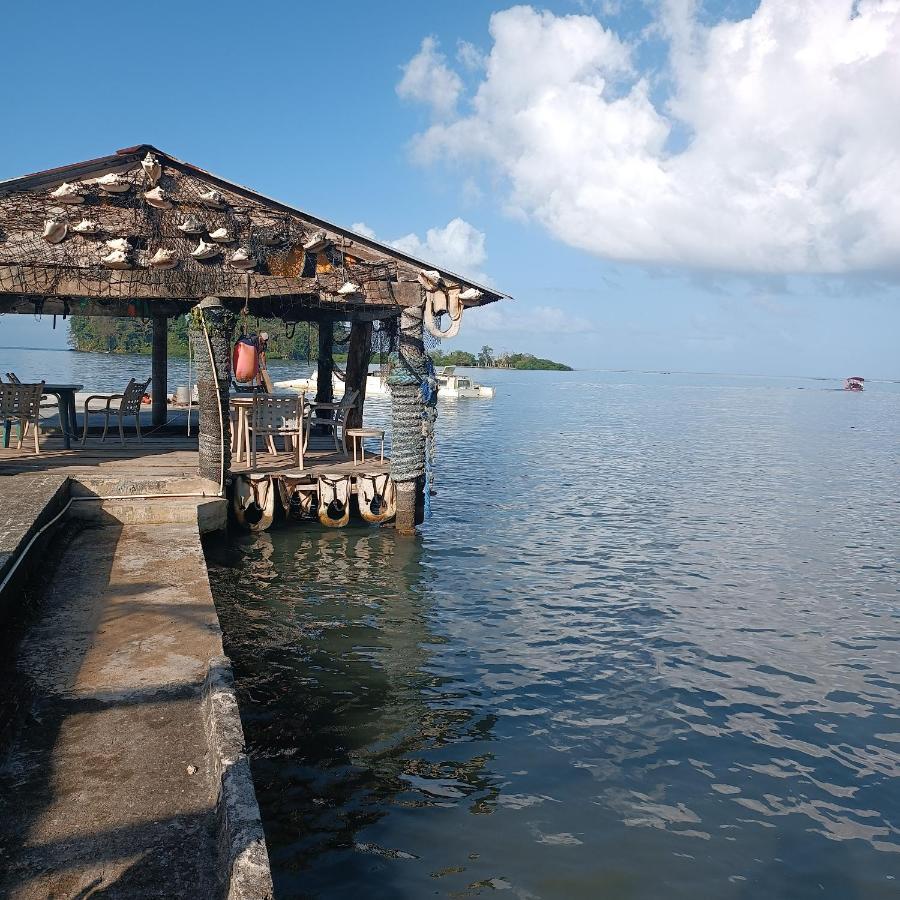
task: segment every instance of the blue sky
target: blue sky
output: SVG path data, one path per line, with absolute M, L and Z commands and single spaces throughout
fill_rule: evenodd
M 7 178 L 145 143 L 343 225 L 356 226 L 489 280 L 516 300 L 467 317 L 455 346 L 531 351 L 584 367 L 900 377 L 897 247 L 900 229 L 887 201 L 898 162 L 895 89 L 897 16 L 835 0 L 826 17 L 810 3 L 703 3 L 554 2 L 532 10 L 475 2 L 346 2 L 336 11 L 305 3 L 232 4 L 56 4 L 51 8 L 17 3 L 3 12 L 9 39 L 0 62 L 6 138 L 0 145 L 0 178 Z M 23 316 L 0 319 L 0 345 L 58 346 L 64 333 Z

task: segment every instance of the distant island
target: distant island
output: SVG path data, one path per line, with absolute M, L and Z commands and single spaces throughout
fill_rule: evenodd
M 122 354 L 150 354 L 152 349 L 152 328 L 150 323 L 137 319 L 75 316 L 70 319 L 68 341 L 71 348 L 80 351 Z M 455 365 L 468 367 L 572 371 L 571 366 L 525 353 L 495 352 L 490 346 L 483 346 L 478 354 L 457 350 L 445 353 L 438 350 L 430 351 L 435 366 Z M 318 329 L 316 323 L 300 323 L 288 337 L 283 321 L 258 319 L 254 317 L 248 323 L 249 329 L 269 332 L 267 356 L 271 359 L 314 360 L 318 345 Z M 168 334 L 168 354 L 174 357 L 187 356 L 188 344 L 186 317 L 178 317 L 169 321 Z M 343 345 L 335 344 L 335 359 L 341 360 L 347 351 Z

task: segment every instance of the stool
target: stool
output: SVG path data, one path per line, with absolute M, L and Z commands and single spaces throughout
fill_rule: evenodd
M 379 438 L 381 443 L 380 460 L 384 461 L 384 430 L 375 428 L 351 428 L 346 431 L 346 435 L 352 441 L 354 465 L 357 465 L 357 444 L 361 454 L 360 463 L 365 462 L 365 453 L 364 440 L 367 438 Z

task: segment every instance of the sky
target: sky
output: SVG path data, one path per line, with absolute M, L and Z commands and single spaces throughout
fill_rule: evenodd
M 580 367 L 900 378 L 900 202 L 900 3 L 896 0 L 661 0 L 559 0 L 538 6 L 410 0 L 347 0 L 334 10 L 310 3 L 126 4 L 10 4 L 3 12 L 8 37 L 0 61 L 3 108 L 0 180 L 105 154 L 143 142 L 270 196 L 479 279 L 515 298 L 467 314 L 452 347 L 532 352 Z M 25 316 L 0 317 L 0 346 L 61 346 L 66 332 Z

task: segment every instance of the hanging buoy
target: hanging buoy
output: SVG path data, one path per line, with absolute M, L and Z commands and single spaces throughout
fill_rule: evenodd
M 427 291 L 424 312 L 424 324 L 430 334 L 439 339 L 447 339 L 455 337 L 459 333 L 463 311 L 463 306 L 460 299 L 460 291 L 457 287 L 441 290 Z M 447 315 L 451 321 L 447 331 L 442 331 L 438 323 L 442 315 Z
M 255 337 L 241 336 L 234 345 L 232 361 L 232 366 L 235 381 L 239 383 L 248 383 L 254 380 L 259 372 L 259 356 L 257 343 Z
M 311 487 L 308 480 L 283 476 L 278 479 L 279 493 L 283 508 L 291 519 L 300 520 L 313 517 L 315 495 L 313 490 L 305 490 L 300 486 Z
M 349 520 L 350 508 L 350 477 L 341 475 L 328 475 L 322 474 L 318 479 L 319 498 L 318 509 L 318 517 L 321 523 L 328 527 L 345 527 Z
M 233 508 L 236 519 L 241 526 L 253 531 L 262 531 L 267 529 L 273 524 L 275 513 L 275 494 L 269 476 L 264 474 L 254 475 L 236 475 L 234 482 Z
M 393 481 L 388 473 L 379 474 L 361 474 L 356 476 L 357 496 L 360 515 L 367 522 L 375 524 L 382 523 L 391 519 L 396 515 L 396 489 Z

